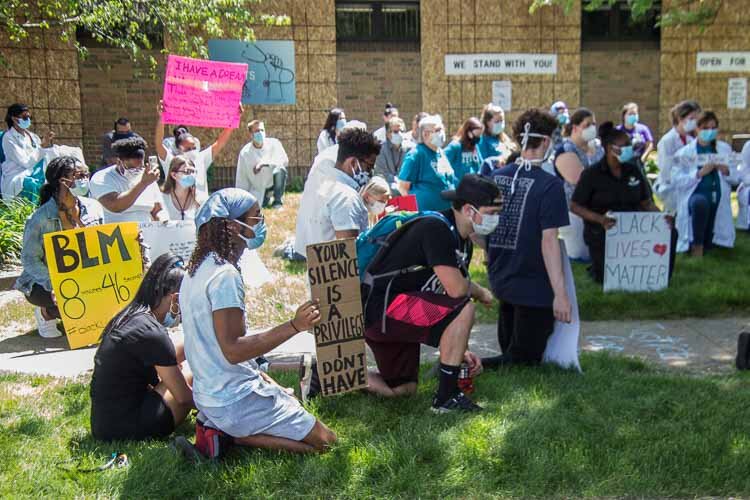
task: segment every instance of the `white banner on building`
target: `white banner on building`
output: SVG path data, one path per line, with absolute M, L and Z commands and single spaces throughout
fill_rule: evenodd
M 604 291 L 626 291 L 633 292 L 662 290 L 668 287 L 670 251 L 670 229 L 665 219 L 665 214 L 660 212 L 616 212 L 608 215 L 616 219 L 616 225 L 606 232 L 604 279 Z
M 696 72 L 746 72 L 750 71 L 750 52 L 698 52 L 696 56 Z
M 511 81 L 506 80 L 502 81 L 492 81 L 492 103 L 499 106 L 506 112 L 512 109 L 512 86 Z
M 460 75 L 505 74 L 511 75 L 530 74 L 557 74 L 557 54 L 509 53 L 499 53 L 497 54 L 449 54 L 445 56 L 445 74 L 449 76 Z
M 728 78 L 728 86 L 727 109 L 746 109 L 747 105 L 747 78 Z

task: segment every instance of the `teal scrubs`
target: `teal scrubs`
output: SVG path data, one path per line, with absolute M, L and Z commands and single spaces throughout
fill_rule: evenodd
M 444 149 L 444 153 L 454 170 L 456 184 L 459 184 L 464 175 L 469 174 L 478 174 L 483 158 L 477 147 L 472 151 L 467 151 L 463 149 L 463 145 L 458 141 L 454 140 Z
M 488 158 L 502 155 L 504 148 L 498 137 L 482 134 L 478 147 L 480 153 L 483 159 L 488 159 Z
M 398 178 L 411 184 L 409 193 L 416 195 L 419 211 L 429 210 L 438 211 L 449 209 L 451 205 L 449 201 L 445 200 L 441 197 L 441 192 L 455 189 L 456 182 L 454 173 L 450 167 L 447 170 L 439 165 L 443 153 L 434 151 L 421 143 L 408 153 L 403 162 Z M 447 165 L 447 160 L 442 158 L 443 162 Z

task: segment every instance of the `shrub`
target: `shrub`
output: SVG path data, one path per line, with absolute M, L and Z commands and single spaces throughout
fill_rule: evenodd
M 23 198 L 15 198 L 9 201 L 0 201 L 0 264 L 5 264 L 12 263 L 19 260 L 23 241 L 23 233 L 26 221 L 36 208 L 35 204 Z

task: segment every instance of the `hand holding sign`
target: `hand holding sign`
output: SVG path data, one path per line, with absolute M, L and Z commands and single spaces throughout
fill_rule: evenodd
M 319 307 L 319 300 L 307 301 L 298 308 L 295 314 L 295 318 L 292 321 L 292 326 L 297 332 L 309 330 L 319 323 L 321 319 Z

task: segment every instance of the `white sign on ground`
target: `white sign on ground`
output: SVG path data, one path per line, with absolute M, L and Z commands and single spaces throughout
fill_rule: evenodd
M 698 52 L 696 56 L 696 72 L 746 72 L 750 71 L 750 52 Z
M 670 229 L 662 212 L 615 212 L 609 215 L 616 220 L 616 225 L 606 232 L 604 276 L 604 291 L 627 291 L 632 292 L 664 290 L 668 285 L 670 250 Z
M 728 78 L 728 86 L 727 109 L 746 109 L 747 105 L 747 85 L 748 81 L 747 78 Z
M 503 81 L 492 81 L 492 103 L 499 106 L 506 112 L 512 109 L 512 86 L 511 81 L 505 80 Z
M 499 53 L 497 54 L 449 54 L 445 56 L 445 74 L 449 76 L 495 74 L 519 75 L 524 74 L 557 74 L 557 54 L 509 53 Z

